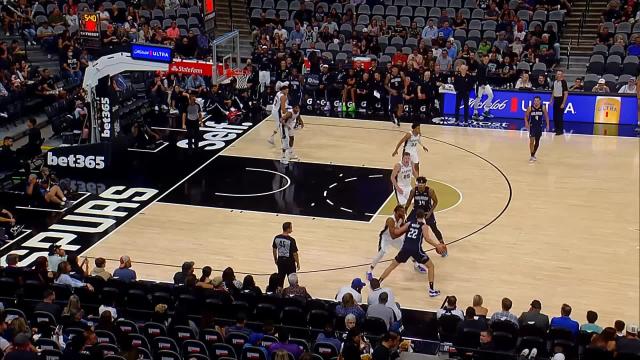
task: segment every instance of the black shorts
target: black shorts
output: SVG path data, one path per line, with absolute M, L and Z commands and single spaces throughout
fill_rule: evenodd
M 529 133 L 529 137 L 532 138 L 537 138 L 539 139 L 542 135 L 542 128 L 540 127 L 531 127 Z
M 296 273 L 296 268 L 295 261 L 293 258 L 283 257 L 278 257 L 277 262 L 278 273 L 287 276 L 292 273 Z
M 403 99 L 402 95 L 398 95 L 396 96 L 390 95 L 389 98 L 389 106 L 390 110 L 395 111 L 397 106 L 403 104 Z
M 413 207 L 408 217 L 407 218 L 407 222 L 413 222 L 417 220 L 416 217 L 416 209 L 414 208 Z M 426 219 L 425 223 L 430 226 L 436 224 L 435 215 L 433 212 L 430 217 Z
M 425 264 L 429 261 L 429 257 L 425 253 L 418 249 L 411 249 L 403 247 L 398 253 L 395 258 L 395 261 L 399 263 L 403 263 L 407 262 L 409 258 L 413 258 L 416 262 L 421 264 Z

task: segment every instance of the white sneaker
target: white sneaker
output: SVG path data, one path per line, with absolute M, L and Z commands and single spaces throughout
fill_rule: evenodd
M 529 354 L 529 349 L 524 349 L 520 354 L 521 357 L 527 357 Z
M 166 105 L 162 105 L 161 108 L 163 111 L 167 111 L 169 109 Z
M 159 109 L 160 108 L 156 105 L 154 108 L 155 111 L 158 111 Z
M 289 160 L 285 157 L 283 157 L 280 159 L 280 163 L 285 165 L 289 164 Z
M 435 289 L 429 289 L 429 296 L 432 297 L 436 297 L 440 295 L 440 291 Z
M 529 163 L 533 163 L 535 160 L 536 159 L 532 156 L 530 156 L 529 161 Z
M 536 348 L 533 348 L 530 353 L 529 355 L 529 359 L 535 359 L 537 355 L 537 351 L 538 352 Z
M 174 109 L 170 109 L 169 113 L 172 114 L 178 114 L 179 112 L 177 109 L 173 108 Z
M 292 150 L 289 155 L 289 158 L 292 160 L 299 160 L 299 158 L 297 154 L 295 154 Z
M 427 273 L 427 269 L 423 265 L 416 263 L 414 263 L 414 270 L 422 274 L 426 274 Z
M 532 158 L 534 162 L 538 160 L 537 159 L 536 156 L 533 156 Z
M 392 114 L 392 121 L 396 126 L 400 126 L 399 120 L 397 118 L 395 114 Z

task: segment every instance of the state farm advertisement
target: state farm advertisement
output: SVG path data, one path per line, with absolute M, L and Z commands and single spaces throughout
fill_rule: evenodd
M 179 73 L 189 75 L 193 74 L 206 77 L 209 77 L 213 75 L 213 64 L 208 62 L 194 61 L 181 60 L 177 60 L 172 62 L 169 67 L 169 73 Z

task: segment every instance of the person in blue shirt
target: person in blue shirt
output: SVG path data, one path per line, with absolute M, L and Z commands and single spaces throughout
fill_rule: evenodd
M 119 268 L 114 271 L 113 277 L 125 282 L 132 282 L 137 280 L 137 276 L 135 271 L 131 269 L 131 260 L 129 256 L 125 255 L 120 258 L 120 263 Z
M 561 316 L 552 318 L 550 325 L 550 329 L 565 329 L 571 331 L 577 337 L 579 330 L 579 323 L 570 318 L 570 315 L 572 310 L 571 306 L 567 304 L 563 304 L 561 308 Z
M 451 38 L 453 35 L 453 29 L 449 27 L 449 22 L 450 21 L 446 20 L 444 21 L 443 21 L 442 25 L 443 26 L 438 29 L 438 37 L 443 37 L 441 38 L 447 39 Z
M 630 45 L 627 50 L 628 54 L 629 55 L 640 56 L 640 36 L 639 36 L 635 38 L 635 40 L 634 44 Z

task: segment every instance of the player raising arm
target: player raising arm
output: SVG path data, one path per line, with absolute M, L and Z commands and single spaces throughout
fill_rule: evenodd
M 418 144 L 422 147 L 424 151 L 428 152 L 428 148 L 422 144 L 421 139 L 421 129 L 419 123 L 413 123 L 411 132 L 406 133 L 397 144 L 391 156 L 396 156 L 401 145 L 403 145 L 403 152 L 407 152 L 411 154 L 411 161 L 415 169 L 416 174 L 419 174 L 419 159 L 417 149 Z

